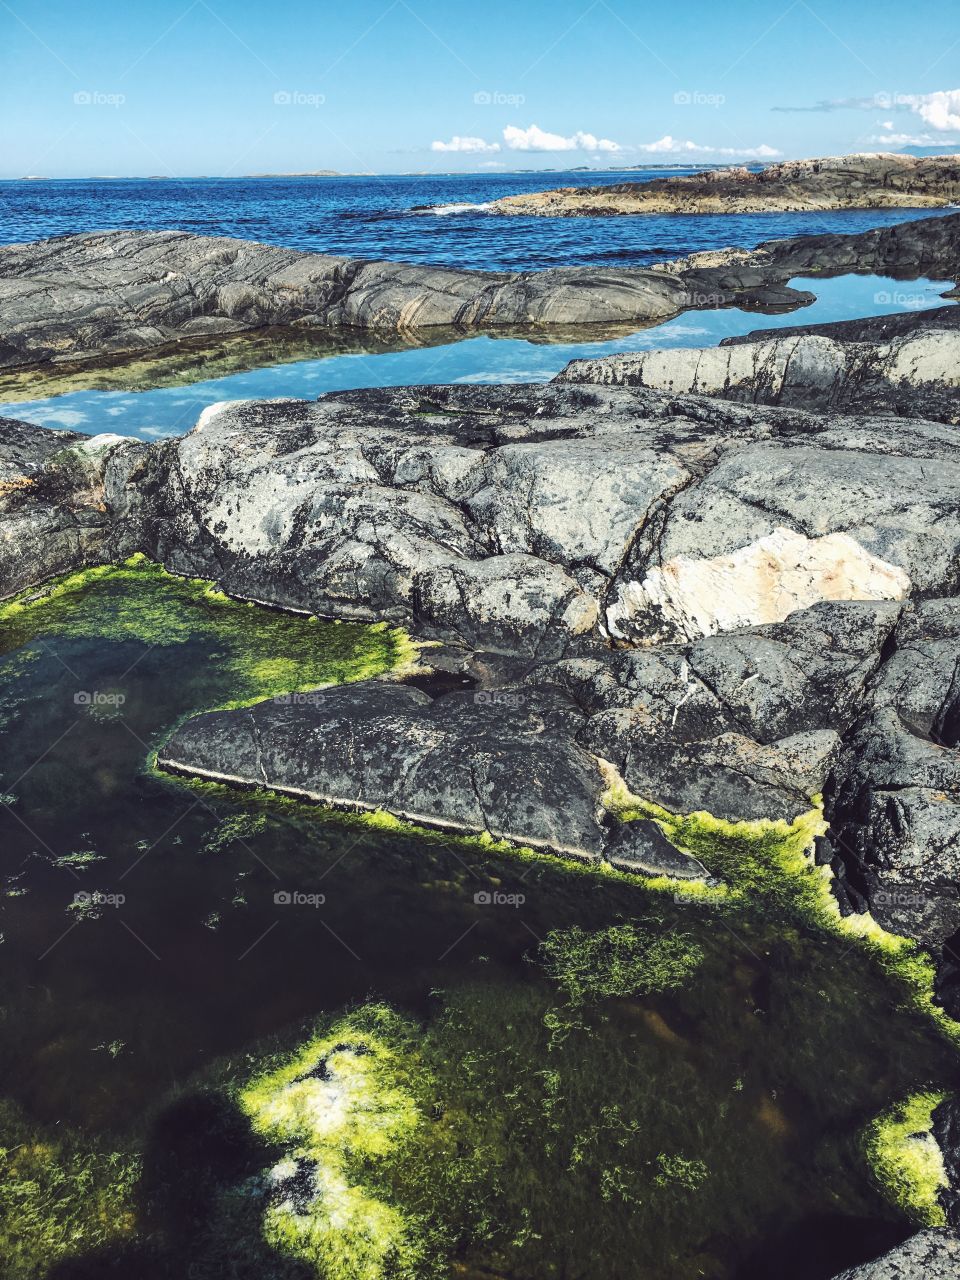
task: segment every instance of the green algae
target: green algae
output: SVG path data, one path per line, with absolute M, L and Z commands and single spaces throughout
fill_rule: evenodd
M 39 628 L 73 639 L 101 638 L 113 642 L 129 641 L 151 646 L 187 645 L 206 638 L 217 646 L 210 659 L 220 684 L 232 694 L 212 701 L 212 705 L 232 710 L 280 694 L 307 692 L 333 684 L 367 679 L 392 671 L 402 672 L 413 662 L 418 649 L 403 631 L 380 624 L 325 623 L 312 616 L 291 614 L 231 599 L 207 580 L 177 577 L 139 553 L 119 565 L 98 566 L 51 581 L 0 606 L 0 636 L 3 650 L 27 644 Z M 87 591 L 97 588 L 97 607 L 94 612 L 84 607 Z
M 671 990 L 687 983 L 703 962 L 704 952 L 689 935 L 653 932 L 630 922 L 595 931 L 586 931 L 578 926 L 550 932 L 540 947 L 546 972 L 564 991 L 571 1002 L 577 1004 L 615 996 L 627 997 Z
M 886 1110 L 869 1125 L 864 1137 L 864 1147 L 867 1159 L 886 1195 L 915 1223 L 922 1226 L 946 1226 L 946 1216 L 938 1194 L 948 1185 L 943 1156 L 931 1131 L 933 1110 L 947 1097 L 943 1092 L 928 1092 L 914 1094 Z
M 422 1090 L 413 1027 L 384 1005 L 372 1005 L 336 1021 L 327 1031 L 308 1040 L 291 1059 L 261 1075 L 240 1092 L 240 1103 L 257 1133 L 282 1146 L 282 1157 L 267 1176 L 280 1188 L 264 1215 L 263 1231 L 269 1245 L 311 1264 L 328 1280 L 378 1280 L 386 1275 L 399 1280 L 421 1280 L 427 1273 L 429 1251 L 424 1223 L 390 1202 L 389 1195 L 372 1187 L 378 1164 L 406 1156 L 424 1124 L 418 1093 Z M 300 1177 L 309 1184 L 298 1198 L 284 1193 L 285 1186 Z

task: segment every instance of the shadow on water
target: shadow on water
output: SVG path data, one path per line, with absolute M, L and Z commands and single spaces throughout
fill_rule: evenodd
M 48 1273 L 49 1280 L 99 1280 L 114 1277 L 126 1280 L 251 1280 L 318 1280 L 315 1269 L 278 1253 L 253 1233 L 244 1236 L 243 1254 L 231 1257 L 226 1271 L 222 1252 L 215 1260 L 206 1258 L 210 1227 L 216 1215 L 218 1200 L 228 1191 L 242 1189 L 249 1202 L 250 1216 L 262 1211 L 268 1194 L 252 1181 L 275 1162 L 281 1153 L 254 1135 L 247 1117 L 228 1099 L 217 1093 L 197 1092 L 180 1098 L 156 1116 L 144 1144 L 142 1172 L 136 1195 L 141 1237 L 136 1241 L 66 1258 Z

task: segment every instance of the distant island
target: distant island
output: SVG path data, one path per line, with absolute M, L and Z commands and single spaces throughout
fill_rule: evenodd
M 870 153 L 785 162 L 758 168 L 740 166 L 703 170 L 691 175 L 581 187 L 565 187 L 502 197 L 486 206 L 487 212 L 500 215 L 555 216 L 602 216 L 677 213 L 687 214 L 750 213 L 842 209 L 946 207 L 960 200 L 960 157 L 953 155 L 918 157 L 894 153 Z

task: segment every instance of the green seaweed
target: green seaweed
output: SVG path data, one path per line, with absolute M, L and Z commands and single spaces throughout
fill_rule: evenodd
M 938 1194 L 948 1185 L 943 1156 L 931 1131 L 933 1110 L 945 1099 L 945 1093 L 925 1091 L 914 1094 L 886 1110 L 869 1125 L 864 1136 L 864 1147 L 867 1160 L 884 1192 L 912 1221 L 921 1226 L 946 1226 L 946 1216 Z

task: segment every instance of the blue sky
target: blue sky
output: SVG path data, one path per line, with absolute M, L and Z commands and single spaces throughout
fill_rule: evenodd
M 951 148 L 960 138 L 960 9 L 930 0 L 814 0 L 736 0 L 732 3 L 638 3 L 634 0 L 273 0 L 126 0 L 0 0 L 0 105 L 4 120 L 0 176 L 185 175 L 304 171 L 327 168 L 350 172 L 497 170 L 791 157 L 924 145 Z

